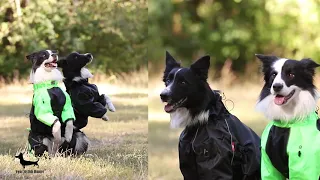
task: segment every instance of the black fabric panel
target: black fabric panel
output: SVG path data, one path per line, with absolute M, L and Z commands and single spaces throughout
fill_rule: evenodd
M 66 99 L 65 95 L 61 89 L 62 88 L 57 87 L 53 87 L 53 88 L 47 90 L 51 100 L 51 107 L 54 115 L 59 118 L 59 120 L 61 124 L 61 136 L 64 136 L 65 128 L 65 126 L 66 124 L 62 122 L 62 118 L 61 116 L 66 100 Z
M 91 117 L 100 118 L 108 111 L 105 107 L 106 103 L 104 96 L 100 95 L 97 86 L 93 84 L 88 83 L 88 79 L 84 79 L 77 82 L 70 80 L 65 80 L 64 82 L 71 99 L 73 106 L 76 118 L 76 122 L 75 120 L 74 125 L 78 129 L 80 129 L 86 126 L 88 122 L 88 117 L 90 116 Z
M 266 145 L 266 152 L 273 165 L 284 177 L 289 178 L 288 156 L 287 153 L 287 146 L 290 133 L 290 128 L 283 128 L 275 126 L 272 126 L 269 132 L 269 134 Z
M 43 135 L 51 135 L 52 133 L 52 127 L 48 126 L 37 119 L 34 113 L 34 107 L 35 109 L 34 105 L 32 105 L 29 116 L 30 122 L 31 127 L 32 131 Z
M 188 127 L 182 132 L 179 141 L 179 154 L 180 168 L 185 180 L 212 179 L 237 180 L 257 180 L 261 178 L 260 175 L 260 138 L 251 129 L 246 126 L 238 119 L 227 111 L 219 96 L 215 98 L 209 106 L 210 111 L 210 116 L 207 124 Z M 231 142 L 231 135 L 232 137 L 232 142 L 235 146 L 233 163 L 231 164 L 233 153 Z

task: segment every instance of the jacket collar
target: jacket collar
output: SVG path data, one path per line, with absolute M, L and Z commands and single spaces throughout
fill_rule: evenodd
M 58 81 L 54 81 L 50 80 L 49 81 L 45 81 L 40 83 L 33 84 L 33 87 L 34 91 L 44 88 L 48 89 L 54 87 L 58 87 Z
M 219 117 L 226 113 L 228 113 L 228 111 L 222 101 L 222 97 L 221 97 L 220 93 L 219 93 L 215 91 L 211 92 L 213 93 L 213 97 L 211 102 L 210 102 L 208 106 L 209 110 L 209 113 L 210 117 Z
M 280 127 L 289 127 L 300 126 L 314 123 L 316 121 L 319 119 L 317 113 L 315 112 L 313 112 L 311 113 L 304 118 L 303 120 L 299 120 L 293 119 L 289 121 L 275 120 L 273 122 L 274 125 Z

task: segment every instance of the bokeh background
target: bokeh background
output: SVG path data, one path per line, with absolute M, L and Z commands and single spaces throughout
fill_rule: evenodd
M 182 179 L 178 162 L 178 140 L 181 129 L 169 129 L 169 115 L 165 113 L 159 95 L 164 86 L 162 79 L 165 61 L 165 50 L 167 50 L 185 66 L 189 66 L 193 61 L 206 54 L 211 55 L 211 66 L 209 80 L 211 88 L 223 90 L 226 99 L 225 103 L 228 109 L 241 120 L 260 135 L 267 122 L 263 116 L 255 111 L 255 105 L 263 84 L 260 63 L 255 57 L 255 53 L 270 54 L 295 59 L 300 59 L 308 57 L 320 63 L 320 10 L 320 2 L 315 0 L 187 0 L 150 0 L 148 5 L 149 19 L 148 55 L 149 65 L 149 125 L 149 179 Z M 315 81 L 319 88 L 319 77 L 315 77 Z
M 148 120 L 147 122 L 148 104 L 147 37 L 148 20 L 147 0 L 114 0 L 110 1 L 102 0 L 0 0 L 0 138 L 0 179 L 135 179 L 147 179 L 148 160 L 147 147 Z M 80 158 L 69 158 L 57 157 L 50 159 L 40 158 L 38 167 L 28 167 L 24 170 L 43 170 L 45 173 L 16 173 L 16 170 L 22 170 L 22 166 L 14 157 L 18 150 L 23 150 L 27 143 L 29 120 L 28 116 L 31 106 L 33 90 L 32 85 L 28 83 L 28 76 L 30 72 L 31 64 L 24 57 L 30 53 L 43 49 L 54 49 L 59 50 L 59 56 L 65 56 L 74 51 L 82 53 L 91 52 L 94 57 L 93 62 L 86 67 L 95 75 L 89 82 L 97 84 L 100 93 L 108 94 L 118 111 L 108 114 L 110 120 L 107 122 L 100 119 L 90 118 L 88 124 L 83 130 L 91 142 L 88 153 Z M 35 160 L 30 156 L 26 156 L 26 160 Z

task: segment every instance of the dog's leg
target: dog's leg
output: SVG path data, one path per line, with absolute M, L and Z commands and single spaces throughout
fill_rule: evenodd
M 80 155 L 85 153 L 88 149 L 89 144 L 89 140 L 86 136 L 86 135 L 81 132 L 77 132 L 75 135 L 76 139 L 76 144 L 74 148 L 74 152 L 76 155 Z
M 64 136 L 66 141 L 69 142 L 71 141 L 73 132 L 73 120 L 68 120 L 70 121 L 67 121 L 65 129 L 65 134 Z
M 49 154 L 53 154 L 52 151 L 52 144 L 53 144 L 51 140 L 48 139 L 50 138 L 44 138 L 43 140 L 43 144 L 47 146 L 48 152 Z
M 115 112 L 116 110 L 111 100 L 108 96 L 104 94 L 106 101 L 106 108 L 112 112 Z
M 52 132 L 54 138 L 53 141 L 52 151 L 51 155 L 55 155 L 58 150 L 59 147 L 61 143 L 61 125 L 59 121 L 55 121 L 57 122 L 53 125 Z

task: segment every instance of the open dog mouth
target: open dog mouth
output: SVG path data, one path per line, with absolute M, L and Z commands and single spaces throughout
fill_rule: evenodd
M 56 68 L 57 66 L 57 59 L 55 59 L 52 61 L 44 64 L 44 66 L 47 68 Z
M 168 113 L 170 113 L 174 111 L 178 108 L 182 106 L 184 102 L 185 103 L 187 99 L 187 98 L 188 97 L 184 98 L 175 103 L 173 103 L 170 101 L 169 100 L 165 106 L 164 105 L 164 110 Z
M 277 105 L 282 105 L 286 103 L 287 103 L 288 100 L 294 95 L 295 91 L 294 89 L 293 91 L 292 91 L 286 96 L 285 96 L 278 94 L 275 96 L 274 103 Z

